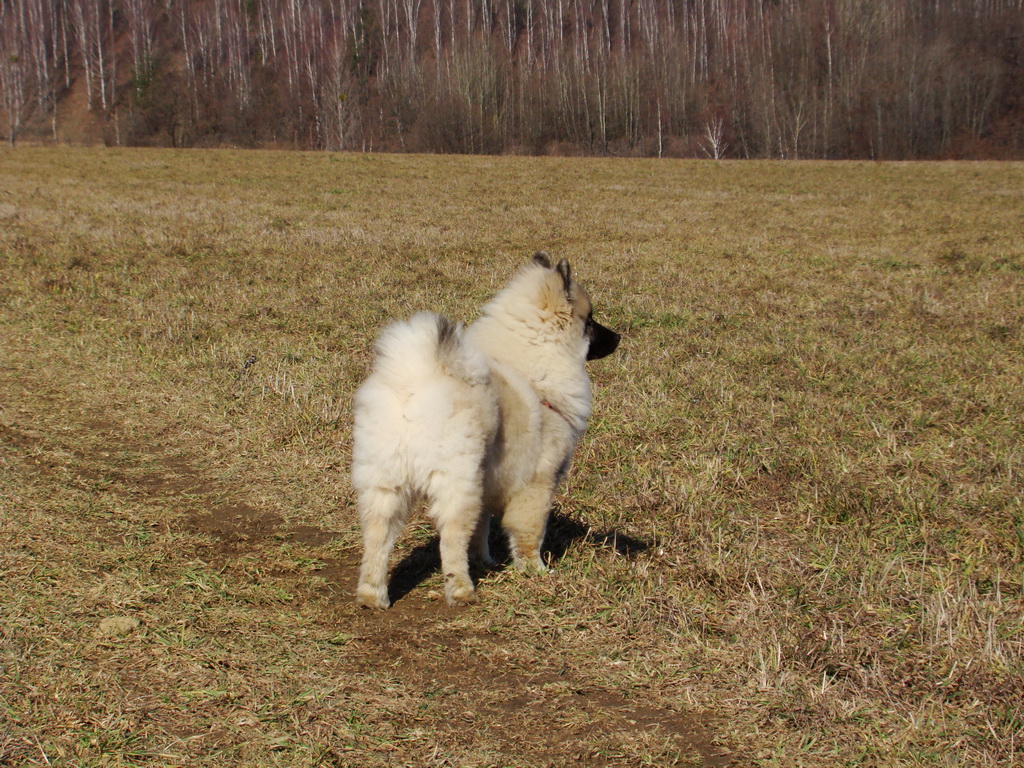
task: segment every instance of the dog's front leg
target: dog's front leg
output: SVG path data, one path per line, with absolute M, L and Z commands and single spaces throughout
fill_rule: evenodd
M 546 571 L 540 552 L 545 534 L 548 517 L 554 493 L 553 487 L 546 484 L 532 484 L 515 493 L 508 502 L 502 521 L 502 526 L 508 536 L 511 553 L 516 567 L 522 570 Z

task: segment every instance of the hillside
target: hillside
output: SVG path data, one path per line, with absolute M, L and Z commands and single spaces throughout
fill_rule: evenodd
M 1018 158 L 1024 156 L 1024 6 L 1020 0 L 855 3 L 830 0 L 588 0 L 220 0 L 215 3 L 174 0 L 0 0 L 0 113 L 8 140 L 176 146 L 275 146 L 334 150 L 796 158 Z

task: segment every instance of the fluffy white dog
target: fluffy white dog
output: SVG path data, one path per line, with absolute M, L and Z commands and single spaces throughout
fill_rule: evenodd
M 553 267 L 545 254 L 539 253 L 483 309 L 482 317 L 467 329 L 427 311 L 388 326 L 377 340 L 375 368 L 356 394 L 352 480 L 358 495 L 365 550 L 357 590 L 357 601 L 366 607 L 389 608 L 387 581 L 389 556 L 417 497 L 426 496 L 429 515 L 439 533 L 446 600 L 452 606 L 476 602 L 476 591 L 469 573 L 469 549 L 482 564 L 493 564 L 488 549 L 489 520 L 495 515 L 508 536 L 512 556 L 517 567 L 544 569 L 540 550 L 555 489 L 564 474 L 590 414 L 590 384 L 584 362 L 613 353 L 620 336 L 594 321 L 589 295 L 572 277 L 567 260 Z

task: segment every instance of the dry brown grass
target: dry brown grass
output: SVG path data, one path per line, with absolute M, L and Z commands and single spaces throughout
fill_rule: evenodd
M 17 148 L 0 152 L 0 763 L 16 765 L 671 765 L 1008 765 L 1022 762 L 1024 516 L 1021 469 L 1024 320 L 1024 166 L 1017 164 L 777 164 Z M 432 534 L 420 524 L 399 544 L 396 608 L 382 615 L 352 605 L 358 535 L 348 483 L 349 396 L 367 369 L 372 338 L 387 318 L 428 307 L 465 320 L 538 247 L 570 259 L 595 298 L 599 317 L 625 334 L 619 354 L 594 364 L 596 412 L 548 536 L 554 573 L 529 579 L 507 570 L 483 576 L 480 606 L 458 612 L 442 607 Z

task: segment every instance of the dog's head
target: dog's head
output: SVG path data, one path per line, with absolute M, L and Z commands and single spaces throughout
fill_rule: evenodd
M 562 259 L 553 267 L 546 252 L 539 252 L 532 258 L 532 264 L 547 270 L 550 274 L 545 276 L 544 293 L 544 301 L 549 307 L 585 345 L 585 355 L 587 360 L 599 359 L 607 356 L 614 352 L 620 342 L 620 335 L 597 322 L 593 318 L 593 308 L 588 292 L 572 278 L 570 266 L 567 260 Z

